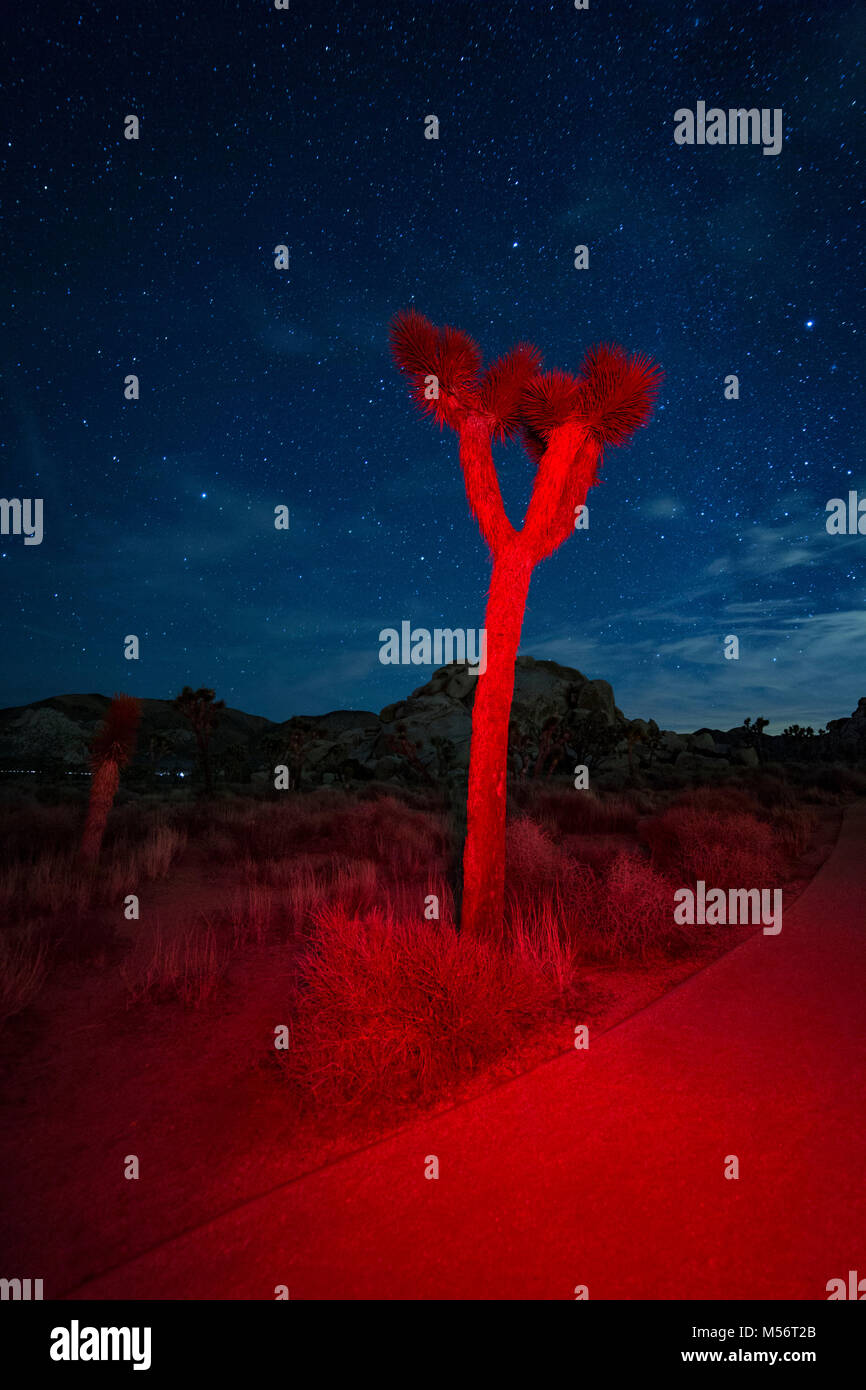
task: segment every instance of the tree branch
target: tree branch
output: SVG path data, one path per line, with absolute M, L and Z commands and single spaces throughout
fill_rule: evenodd
M 601 451 L 581 423 L 570 422 L 552 429 L 547 447 L 539 463 L 534 489 L 520 533 L 532 555 L 534 564 L 550 555 L 573 532 L 576 508 L 584 504 L 589 488 L 594 482 Z
M 492 455 L 490 431 L 485 417 L 471 412 L 459 429 L 460 460 L 464 476 L 466 493 L 470 508 L 477 520 L 483 537 L 494 556 L 517 534 L 505 512 Z

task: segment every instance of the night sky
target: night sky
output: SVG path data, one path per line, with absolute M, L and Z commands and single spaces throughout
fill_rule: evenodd
M 171 698 L 186 683 L 211 686 L 230 705 L 275 719 L 345 707 L 378 709 L 426 681 L 434 669 L 381 666 L 378 635 L 384 627 L 481 627 L 490 559 L 465 502 L 455 436 L 419 416 L 388 356 L 387 322 L 404 305 L 473 333 L 488 359 L 529 338 L 550 366 L 576 369 L 589 344 L 612 340 L 657 358 L 667 373 L 655 418 L 629 449 L 609 451 L 586 533 L 577 533 L 533 575 L 521 650 L 611 681 L 622 711 L 679 729 L 736 724 L 746 715 L 814 724 L 848 714 L 866 691 L 866 536 L 827 535 L 827 501 L 866 485 L 862 446 L 864 7 L 856 0 L 801 4 L 591 0 L 587 12 L 556 2 L 293 0 L 285 13 L 268 0 L 51 4 L 30 0 L 4 16 L 3 116 L 4 260 L 0 337 L 4 427 L 0 493 L 44 499 L 44 543 L 2 536 L 2 706 L 83 690 Z M 675 145 L 674 111 L 706 105 L 783 109 L 784 146 L 776 158 L 756 146 Z M 519 444 L 497 450 L 507 510 L 520 523 L 533 469 Z M 141 400 L 124 401 L 126 374 L 140 375 Z M 740 661 L 723 659 L 724 635 L 740 637 Z M 141 660 L 123 659 L 125 635 L 139 635 Z M 740 400 L 724 400 L 724 378 L 739 375 Z M 290 530 L 274 530 L 276 505 L 290 507 Z M 424 139 L 425 115 L 439 116 L 440 140 Z M 589 245 L 589 270 L 574 269 L 575 245 Z M 124 139 L 126 115 L 140 117 L 140 140 Z M 289 246 L 290 270 L 274 269 L 276 245 Z

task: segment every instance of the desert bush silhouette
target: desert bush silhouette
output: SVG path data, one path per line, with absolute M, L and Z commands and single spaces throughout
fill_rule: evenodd
M 422 411 L 457 434 L 468 503 L 494 559 L 486 610 L 487 664 L 478 681 L 474 700 L 463 871 L 461 927 L 474 934 L 501 933 L 503 920 L 508 733 L 516 659 L 530 579 L 534 567 L 560 546 L 574 529 L 576 512 L 597 480 L 605 446 L 624 444 L 649 420 L 662 371 L 647 358 L 605 345 L 589 349 L 577 376 L 561 371 L 541 372 L 541 353 L 532 345 L 523 342 L 482 371 L 481 350 L 469 335 L 453 327 L 438 328 L 413 309 L 397 314 L 389 331 L 395 365 L 410 379 L 411 395 Z M 536 468 L 534 487 L 521 530 L 516 530 L 506 515 L 492 455 L 493 441 L 519 438 Z

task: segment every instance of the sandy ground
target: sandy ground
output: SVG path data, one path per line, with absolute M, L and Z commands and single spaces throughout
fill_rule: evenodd
M 866 802 L 848 809 L 837 847 L 772 937 L 759 932 L 591 1043 L 445 1113 L 425 1116 L 398 1134 L 287 1184 L 78 1288 L 76 1298 L 272 1298 L 281 1284 L 293 1299 L 574 1299 L 579 1290 L 593 1299 L 827 1299 L 827 1282 L 863 1266 L 866 1148 L 863 1081 L 866 1053 L 863 1000 L 866 983 Z M 435 1155 L 439 1176 L 426 1178 Z
M 0 1122 L 0 1178 L 6 1198 L 0 1225 L 0 1246 L 6 1273 L 45 1279 L 46 1297 L 56 1297 L 170 1239 L 380 1137 L 381 1132 L 358 1121 L 328 1135 L 297 1123 L 273 1059 L 273 1023 L 288 1018 L 292 968 L 284 945 L 247 950 L 233 961 L 216 998 L 196 1012 L 171 1003 L 130 1005 L 115 951 L 57 974 L 35 1008 L 7 1028 Z M 748 929 L 731 929 L 696 956 L 638 967 L 587 967 L 582 1014 L 598 1037 L 751 935 Z M 127 941 L 158 924 L 167 933 L 225 905 L 231 882 L 198 863 L 192 855 L 164 882 L 149 887 L 148 924 L 123 923 Z M 530 1038 L 519 1052 L 450 1094 L 427 1115 L 431 1119 L 457 1103 L 469 1101 L 571 1047 L 572 1035 L 560 1024 Z M 840 817 L 827 812 L 796 882 L 785 890 L 786 911 L 832 846 Z M 123 1178 L 127 1155 L 138 1156 L 141 1177 L 134 1183 Z

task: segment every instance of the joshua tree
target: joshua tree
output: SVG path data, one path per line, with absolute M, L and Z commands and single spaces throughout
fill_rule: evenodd
M 310 717 L 295 716 L 282 728 L 268 732 L 262 740 L 261 747 L 267 757 L 288 766 L 290 787 L 294 790 L 300 790 L 303 773 L 315 743 L 322 739 L 323 733 Z
M 312 721 L 301 716 L 292 723 L 287 746 L 287 755 L 291 784 L 296 790 L 300 789 L 303 772 L 315 744 L 323 738 L 323 731 Z
M 648 750 L 648 764 L 651 766 L 662 745 L 662 733 L 657 723 L 651 719 L 648 723 L 648 730 L 645 736 L 645 743 Z
M 94 736 L 90 752 L 92 775 L 88 813 L 83 834 L 80 851 L 82 859 L 88 864 L 95 864 L 98 860 L 108 816 L 116 794 L 119 782 L 119 770 L 129 762 L 134 751 L 141 712 L 140 700 L 121 694 L 115 694 L 110 703 L 103 723 Z
M 510 755 L 509 769 L 519 781 L 524 782 L 530 774 L 534 781 L 554 772 L 568 748 L 569 742 L 574 740 L 574 733 L 566 715 L 556 714 L 548 717 L 540 729 L 533 721 L 526 721 L 522 727 L 512 718 L 509 727 L 508 746 Z
M 396 732 L 386 737 L 386 745 L 390 753 L 405 759 L 414 772 L 421 780 L 429 785 L 434 785 L 434 780 L 429 771 L 420 759 L 418 745 L 408 737 L 406 724 L 401 722 L 395 726 Z
M 468 502 L 494 559 L 486 612 L 487 665 L 479 676 L 473 707 L 461 927 L 474 933 L 499 932 L 503 928 L 507 746 L 515 663 L 532 570 L 572 534 L 578 510 L 596 480 L 605 445 L 624 444 L 649 418 L 661 374 L 649 360 L 606 345 L 589 350 L 577 377 L 561 371 L 542 373 L 539 350 L 526 343 L 517 346 L 482 373 L 480 349 L 468 335 L 451 327 L 439 329 L 412 309 L 398 315 L 391 326 L 391 344 L 396 365 L 411 381 L 411 396 L 425 413 L 457 433 Z M 493 441 L 520 437 L 536 469 L 534 489 L 521 530 L 514 529 L 505 512 L 492 455 Z
M 151 735 L 148 746 L 152 771 L 154 775 L 158 774 L 160 762 L 174 752 L 174 745 L 168 734 L 164 732 L 158 731 Z
M 763 746 L 762 742 L 764 730 L 770 722 L 767 718 L 759 717 L 753 720 L 748 716 L 743 723 L 743 727 L 747 732 L 749 736 L 749 740 L 756 752 L 760 760 Z
M 508 769 L 521 782 L 526 781 L 530 759 L 530 741 L 527 732 L 518 725 L 516 721 L 511 720 L 509 725 L 508 748 L 510 756 L 508 765 Z
M 645 732 L 631 724 L 626 731 L 627 753 L 629 768 L 629 772 L 631 780 L 635 780 L 634 748 L 636 744 L 646 744 L 647 740 Z
M 191 687 L 185 686 L 179 696 L 172 701 L 173 708 L 179 711 L 189 722 L 195 735 L 200 757 L 206 792 L 211 795 L 213 788 L 210 755 L 210 738 L 218 719 L 218 712 L 225 708 L 224 700 L 215 701 L 215 690 L 204 688 L 193 691 Z
M 227 746 L 216 758 L 218 773 L 230 782 L 243 782 L 249 780 L 249 750 L 246 741 L 236 740 Z
M 820 748 L 818 741 L 826 735 L 827 729 L 821 728 L 816 732 L 812 726 L 801 727 L 798 723 L 787 727 L 783 732 L 786 738 L 792 741 L 796 752 L 809 760 L 819 756 Z

